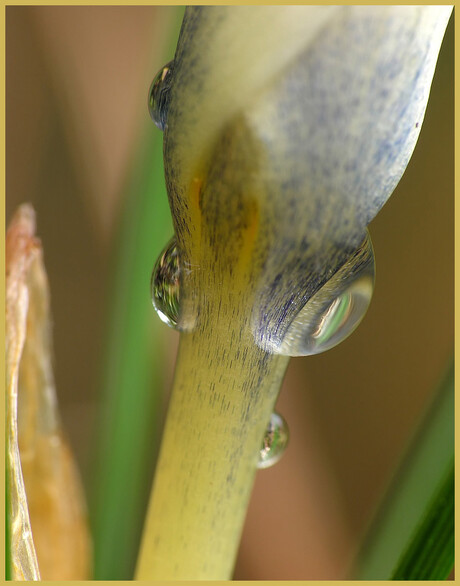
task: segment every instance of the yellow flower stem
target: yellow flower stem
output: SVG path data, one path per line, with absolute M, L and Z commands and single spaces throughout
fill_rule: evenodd
M 265 430 L 275 403 L 289 358 L 267 354 L 258 348 L 242 326 L 242 320 L 230 319 L 220 322 L 216 315 L 216 328 L 181 334 L 174 384 L 154 487 L 146 523 L 136 579 L 143 580 L 205 579 L 225 580 L 231 577 L 256 469 L 257 460 Z

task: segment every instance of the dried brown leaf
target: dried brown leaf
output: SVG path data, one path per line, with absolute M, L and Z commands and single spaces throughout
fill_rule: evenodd
M 84 497 L 78 472 L 71 452 L 63 436 L 59 418 L 51 361 L 52 351 L 50 324 L 49 291 L 40 242 L 35 237 L 35 214 L 30 205 L 23 205 L 17 211 L 8 230 L 6 240 L 6 308 L 7 412 L 7 459 L 9 500 L 10 504 L 12 575 L 14 580 L 40 580 L 63 580 L 88 579 L 90 568 L 90 542 Z

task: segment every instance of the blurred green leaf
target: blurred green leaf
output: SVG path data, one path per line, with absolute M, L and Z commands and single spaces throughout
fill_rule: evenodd
M 406 551 L 402 556 L 399 565 L 391 578 L 395 580 L 446 580 L 453 568 L 454 558 L 454 463 L 452 459 L 451 467 L 446 478 L 439 491 L 435 496 L 417 533 Z
M 161 363 L 164 358 L 160 329 L 152 316 L 152 308 L 149 296 L 149 276 L 155 256 L 171 231 L 165 193 L 161 185 L 161 141 L 154 137 L 146 142 L 144 153 L 155 154 L 133 171 L 135 179 L 129 188 L 120 231 L 117 269 L 111 291 L 111 317 L 107 339 L 106 359 L 102 393 L 102 408 L 96 425 L 98 453 L 96 476 L 96 501 L 93 508 L 93 529 L 95 545 L 95 579 L 128 579 L 139 538 L 138 534 L 142 523 L 142 503 L 151 478 L 156 439 L 153 425 L 158 419 L 158 403 L 162 386 Z
M 102 404 L 96 425 L 95 443 L 98 451 L 92 509 L 92 518 L 95 553 L 95 579 L 131 579 L 133 573 L 159 441 L 160 412 L 165 352 L 163 345 L 164 325 L 157 319 L 150 300 L 149 281 L 154 262 L 173 232 L 164 180 L 162 144 L 163 135 L 152 124 L 142 141 L 125 190 L 124 207 L 118 233 L 113 272 L 114 276 L 109 295 L 110 302 L 106 352 L 102 386 Z M 179 10 L 173 25 L 180 23 L 183 11 Z M 172 30 L 171 39 L 175 43 L 178 31 Z M 146 119 L 148 118 L 146 88 Z
M 434 405 L 416 437 L 412 449 L 402 464 L 391 489 L 369 533 L 358 564 L 357 580 L 445 580 L 453 568 L 454 556 L 454 367 L 452 363 L 443 381 Z

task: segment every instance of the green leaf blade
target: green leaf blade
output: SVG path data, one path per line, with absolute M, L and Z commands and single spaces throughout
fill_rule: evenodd
M 354 574 L 360 580 L 418 579 L 441 580 L 446 579 L 453 568 L 454 562 L 453 548 L 454 530 L 453 500 L 454 493 L 454 367 L 452 363 L 442 383 L 432 409 L 416 437 L 411 450 L 402 464 L 385 501 L 369 531 Z
M 393 580 L 446 580 L 453 569 L 454 557 L 454 463 L 452 459 L 451 467 L 439 492 L 434 498 L 425 518 L 421 524 L 414 539 L 402 556 L 399 564 L 392 577 Z

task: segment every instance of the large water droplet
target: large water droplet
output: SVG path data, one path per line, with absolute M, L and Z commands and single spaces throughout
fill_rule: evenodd
M 370 237 L 368 232 L 366 237 L 352 256 L 310 300 L 302 308 L 289 327 L 277 353 L 293 356 L 310 355 L 319 353 L 329 349 L 340 343 L 354 331 L 361 321 L 367 310 L 372 296 L 374 285 L 374 255 Z
M 171 327 L 176 328 L 179 315 L 179 280 L 180 274 L 179 255 L 175 236 L 168 243 L 161 253 L 153 269 L 151 279 L 151 295 L 153 305 L 158 315 L 162 321 Z
M 164 131 L 166 125 L 170 96 L 170 91 L 173 68 L 173 61 L 169 61 L 156 75 L 150 87 L 148 102 L 148 106 L 150 115 L 155 124 L 160 130 Z
M 280 414 L 274 412 L 271 416 L 264 437 L 258 460 L 257 468 L 262 469 L 270 467 L 279 461 L 283 454 L 287 446 L 289 438 L 289 430 L 286 422 Z

